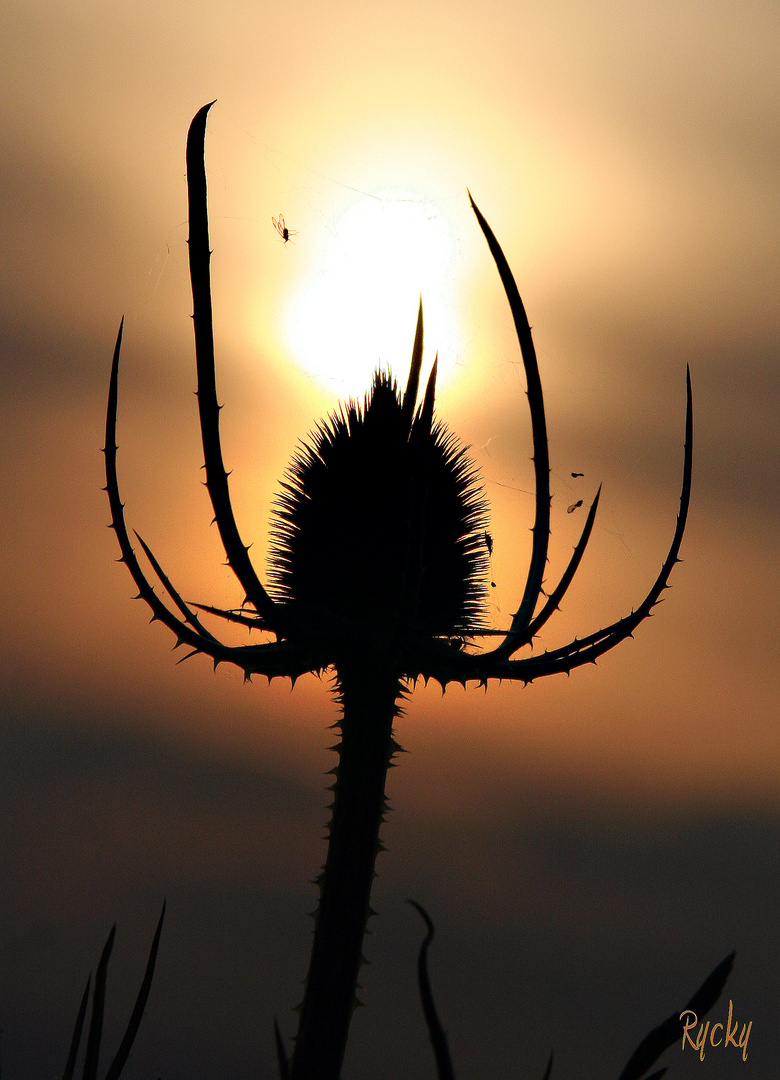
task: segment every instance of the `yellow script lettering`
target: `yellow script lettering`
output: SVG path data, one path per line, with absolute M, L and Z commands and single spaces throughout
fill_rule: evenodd
M 747 1057 L 747 1043 L 752 1025 L 752 1020 L 746 1024 L 748 1025 L 743 1025 L 743 1029 L 738 1044 L 743 1050 L 743 1061 L 745 1061 Z
M 733 1004 L 731 1000 L 729 1000 L 729 1006 L 728 1019 L 726 1027 L 726 1034 L 724 1046 L 732 1045 L 736 1048 L 738 1044 L 734 1036 L 736 1033 L 738 1024 L 735 1020 L 732 1030 L 731 1024 L 733 1008 Z
M 710 1024 L 709 1020 L 701 1026 L 695 1045 L 695 1048 L 700 1050 L 700 1060 L 703 1061 L 705 1056 L 705 1047 L 708 1029 L 709 1029 Z
M 683 1026 L 682 1049 L 685 1049 L 686 1037 L 695 1050 L 696 1045 L 688 1034 L 691 1028 L 695 1028 L 697 1021 L 697 1015 L 691 1010 L 687 1010 L 680 1014 L 680 1020 L 683 1021 Z M 687 1016 L 693 1017 L 690 1022 L 686 1022 L 683 1018 Z

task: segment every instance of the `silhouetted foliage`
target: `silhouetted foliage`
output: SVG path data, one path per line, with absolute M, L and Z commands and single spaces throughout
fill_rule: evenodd
M 107 970 L 116 930 L 116 924 L 111 930 L 101 955 L 96 972 L 91 1018 L 87 1041 L 82 1080 L 96 1080 L 97 1076 L 104 1014 Z M 165 913 L 164 903 L 154 936 L 143 980 L 127 1027 L 119 1048 L 105 1076 L 105 1080 L 118 1080 L 127 1061 L 140 1025 L 151 987 Z M 91 979 L 90 975 L 81 1001 L 62 1080 L 72 1080 L 74 1073 L 88 1002 Z
M 486 576 L 493 544 L 476 468 L 433 411 L 437 366 L 434 362 L 421 405 L 417 404 L 423 349 L 423 313 L 420 305 L 409 377 L 402 397 L 390 375 L 378 371 L 362 406 L 350 401 L 323 423 L 293 457 L 273 512 L 268 591 L 254 569 L 234 517 L 220 441 L 212 321 L 207 198 L 204 150 L 208 104 L 193 118 L 187 144 L 189 239 L 199 406 L 207 486 L 227 558 L 245 594 L 245 604 L 235 611 L 185 603 L 142 538 L 137 537 L 174 610 L 160 598 L 139 564 L 126 527 L 116 472 L 116 424 L 121 327 L 117 339 L 110 383 L 105 446 L 107 491 L 121 555 L 149 609 L 192 651 L 237 665 L 246 675 L 297 677 L 305 672 L 333 671 L 340 730 L 327 858 L 320 878 L 314 940 L 292 1061 L 288 1062 L 278 1024 L 275 1035 L 280 1074 L 293 1080 L 339 1080 L 355 996 L 381 824 L 385 810 L 385 777 L 394 752 L 393 723 L 416 680 L 486 684 L 494 678 L 529 682 L 592 662 L 630 635 L 658 604 L 678 557 L 688 509 L 692 464 L 692 401 L 688 375 L 683 480 L 677 525 L 661 572 L 644 600 L 627 617 L 559 648 L 518 658 L 558 607 L 577 570 L 593 528 L 601 490 L 596 493 L 579 540 L 557 586 L 543 592 L 550 527 L 549 456 L 542 389 L 530 327 L 512 273 L 495 236 L 472 199 L 472 207 L 501 277 L 518 336 L 527 382 L 533 440 L 536 496 L 532 551 L 524 592 L 508 630 L 493 630 L 485 625 Z M 433 1004 L 425 961 L 434 928 L 423 908 L 415 905 L 429 928 L 419 961 L 421 993 L 441 1078 L 453 1076 L 449 1053 Z M 202 622 L 195 609 L 272 635 L 275 640 L 240 646 L 224 645 Z M 502 637 L 494 649 L 476 648 L 476 638 Z

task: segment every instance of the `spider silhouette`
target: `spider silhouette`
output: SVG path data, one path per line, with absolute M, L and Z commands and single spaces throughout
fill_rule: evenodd
M 487 509 L 476 470 L 453 435 L 434 416 L 436 361 L 418 406 L 423 346 L 422 304 L 418 316 L 409 375 L 402 395 L 388 373 L 378 372 L 362 404 L 349 402 L 320 426 L 294 456 L 273 511 L 268 586 L 262 584 L 234 518 L 221 448 L 215 375 L 204 154 L 207 106 L 192 121 L 187 142 L 189 239 L 199 411 L 208 490 L 227 559 L 247 599 L 240 610 L 185 603 L 143 539 L 135 535 L 172 604 L 164 603 L 143 571 L 128 534 L 116 475 L 116 421 L 122 324 L 117 337 L 109 388 L 105 444 L 106 488 L 121 555 L 152 615 L 175 633 L 177 646 L 238 666 L 249 680 L 253 674 L 294 679 L 307 672 L 333 672 L 340 732 L 327 857 L 322 874 L 311 958 L 291 1065 L 277 1028 L 280 1073 L 296 1080 L 339 1080 L 355 994 L 385 802 L 385 774 L 398 747 L 393 738 L 393 722 L 416 681 L 487 685 L 492 680 L 530 681 L 592 663 L 633 633 L 659 601 L 678 557 L 689 503 L 692 465 L 692 398 L 688 373 L 684 463 L 680 508 L 669 552 L 647 596 L 631 614 L 564 646 L 519 657 L 556 610 L 576 573 L 593 528 L 601 490 L 597 491 L 569 563 L 554 589 L 543 592 L 550 526 L 549 458 L 542 389 L 529 323 L 511 271 L 496 238 L 469 193 L 470 202 L 498 270 L 514 319 L 526 375 L 533 441 L 536 494 L 531 557 L 522 598 L 507 630 L 494 630 L 485 623 L 488 563 Z M 200 612 L 269 633 L 275 640 L 227 646 L 203 623 Z M 501 639 L 493 649 L 477 649 L 476 640 L 494 635 Z

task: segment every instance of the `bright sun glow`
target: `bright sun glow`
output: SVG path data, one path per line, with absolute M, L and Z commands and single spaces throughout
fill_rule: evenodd
M 437 205 L 406 189 L 394 189 L 359 197 L 328 230 L 329 238 L 316 277 L 308 279 L 292 298 L 284 318 L 284 335 L 294 359 L 305 371 L 341 396 L 363 396 L 376 366 L 390 367 L 401 386 L 407 375 L 420 296 L 423 300 L 426 348 L 423 367 L 428 368 L 439 352 L 439 380 L 444 380 L 455 365 L 460 341 L 455 291 L 454 268 L 457 245 L 454 232 Z

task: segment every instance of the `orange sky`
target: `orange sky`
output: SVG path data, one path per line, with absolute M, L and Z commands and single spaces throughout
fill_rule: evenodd
M 198 488 L 182 146 L 193 108 L 216 94 L 208 135 L 216 323 L 226 448 L 242 525 L 262 564 L 270 502 L 295 444 L 344 392 L 358 392 L 380 359 L 405 377 L 419 290 L 426 302 L 428 363 L 437 349 L 450 377 L 439 393 L 439 412 L 474 449 L 493 505 L 497 623 L 517 604 L 532 509 L 529 428 L 511 323 L 500 284 L 466 201 L 468 183 L 508 253 L 533 324 L 545 388 L 555 493 L 551 574 L 563 564 L 582 519 L 564 510 L 603 481 L 606 489 L 591 549 L 559 622 L 561 642 L 624 613 L 654 578 L 674 522 L 681 464 L 685 362 L 691 363 L 696 409 L 696 484 L 684 558 L 662 617 L 603 667 L 618 710 L 630 711 L 637 678 L 656 683 L 707 742 L 715 787 L 770 794 L 780 741 L 766 742 L 777 687 L 769 642 L 776 640 L 777 439 L 772 390 L 776 387 L 777 203 L 770 146 L 777 136 L 773 30 L 761 5 L 716 6 L 705 20 L 693 6 L 661 6 L 653 14 L 552 6 L 544 16 L 492 7 L 450 13 L 426 8 L 387 21 L 365 5 L 300 12 L 294 27 L 239 3 L 214 19 L 195 6 L 176 13 L 85 4 L 54 6 L 37 20 L 12 4 L 13 72 L 4 101 L 7 389 L 8 468 L 10 589 L 26 664 L 76 665 L 90 682 L 121 649 L 104 632 L 130 619 L 140 649 L 151 643 L 123 601 L 127 584 L 110 565 L 111 537 L 102 532 L 99 444 L 107 359 L 120 314 L 128 318 L 119 420 L 120 464 L 131 520 L 157 549 L 175 578 L 207 599 L 215 585 L 217 549 L 204 528 L 209 510 Z M 40 610 L 62 602 L 78 632 L 51 636 Z M 297 235 L 285 251 L 269 220 L 281 211 Z M 730 733 L 737 704 L 749 701 L 749 716 L 739 718 L 741 756 L 735 761 Z M 300 370 L 319 355 L 325 382 Z M 601 756 L 610 757 L 615 739 L 605 729 Z M 486 45 L 511 38 L 517 49 Z
M 427 312 L 426 365 L 438 349 L 450 375 L 437 396 L 439 413 L 474 451 L 492 506 L 494 624 L 506 625 L 522 590 L 533 510 L 530 431 L 517 347 L 501 285 L 467 202 L 468 185 L 510 260 L 534 330 L 547 408 L 554 493 L 550 575 L 560 574 L 584 519 L 566 508 L 605 483 L 597 524 L 580 573 L 542 645 L 563 643 L 628 613 L 654 581 L 673 531 L 681 481 L 686 362 L 691 366 L 695 411 L 694 483 L 690 519 L 672 589 L 654 618 L 596 667 L 532 687 L 415 694 L 398 732 L 409 749 L 399 789 L 414 821 L 431 812 L 457 824 L 464 790 L 473 819 L 501 817 L 513 791 L 531 790 L 638 813 L 761 813 L 775 820 L 780 803 L 778 716 L 778 155 L 780 54 L 775 4 L 758 2 L 615 4 L 330 3 L 129 5 L 69 0 L 41 5 L 5 2 L 0 117 L 4 267 L 0 294 L 2 409 L 2 656 L 8 731 L 69 716 L 77 730 L 116 731 L 280 771 L 317 792 L 332 705 L 322 683 L 250 688 L 200 659 L 176 668 L 165 630 L 148 626 L 107 525 L 100 447 L 111 352 L 119 318 L 126 317 L 119 420 L 119 472 L 128 514 L 186 597 L 228 606 L 240 599 L 222 562 L 201 477 L 186 252 L 185 136 L 193 112 L 215 97 L 207 137 L 215 318 L 224 446 L 240 526 L 263 574 L 270 503 L 295 446 L 347 389 L 363 386 L 380 359 L 405 379 L 420 290 Z M 281 212 L 296 235 L 285 249 L 270 221 Z

